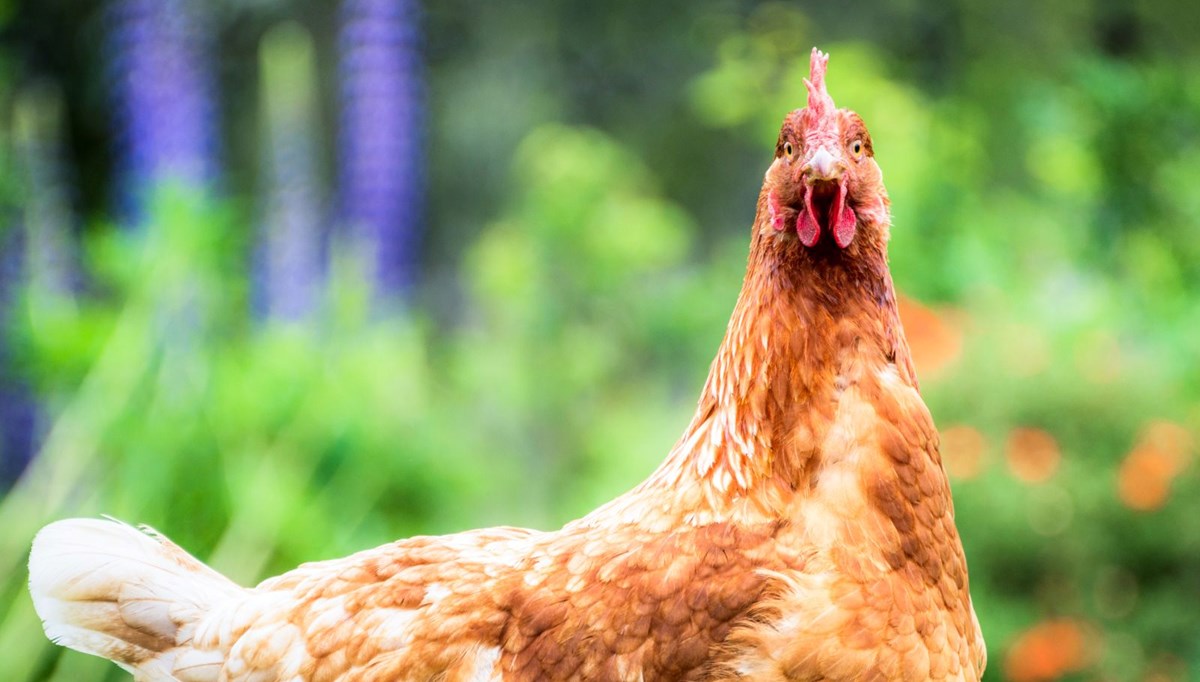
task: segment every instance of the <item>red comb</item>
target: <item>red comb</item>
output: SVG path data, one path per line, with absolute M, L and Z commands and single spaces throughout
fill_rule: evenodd
M 808 103 L 807 107 L 812 117 L 819 119 L 824 118 L 834 113 L 836 107 L 825 86 L 825 75 L 829 56 L 814 47 L 812 51 L 810 65 L 810 76 L 804 81 L 808 91 Z

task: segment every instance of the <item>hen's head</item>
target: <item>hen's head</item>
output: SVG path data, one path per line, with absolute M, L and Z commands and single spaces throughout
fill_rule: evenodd
M 888 200 L 880 170 L 874 159 L 871 139 L 860 117 L 851 110 L 837 108 L 826 89 L 824 78 L 829 56 L 814 48 L 811 59 L 810 76 L 805 82 L 808 90 L 808 107 L 792 111 L 784 120 L 777 143 L 774 162 L 767 172 L 764 185 L 768 224 L 781 238 L 791 238 L 792 230 L 805 247 L 814 248 L 824 239 L 832 239 L 840 249 L 847 249 L 859 233 L 869 230 L 882 241 L 886 240 L 889 223 Z

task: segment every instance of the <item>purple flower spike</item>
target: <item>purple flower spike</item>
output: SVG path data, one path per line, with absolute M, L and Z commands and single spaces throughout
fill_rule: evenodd
M 23 374 L 15 365 L 6 328 L 0 336 L 0 493 L 6 490 L 19 476 L 32 460 L 37 444 L 37 404 Z M 7 230 L 0 238 L 0 313 L 6 319 L 13 314 L 12 307 L 18 300 L 22 276 L 24 251 L 18 230 Z
M 422 63 L 419 50 L 418 7 L 416 0 L 344 0 L 340 41 L 343 94 L 340 148 L 340 215 L 349 227 L 352 246 L 366 258 L 367 276 L 375 301 L 407 299 L 417 282 L 423 201 L 422 136 Z
M 216 124 L 212 77 L 209 71 L 207 24 L 188 0 L 115 0 L 110 8 L 111 70 L 115 107 L 118 152 L 123 178 L 121 190 L 136 206 L 145 187 L 163 179 L 204 187 L 216 176 Z

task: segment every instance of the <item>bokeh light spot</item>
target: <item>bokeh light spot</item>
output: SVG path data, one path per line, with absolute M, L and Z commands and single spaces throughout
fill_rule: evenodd
M 1075 620 L 1064 618 L 1044 621 L 1023 632 L 1008 650 L 1005 662 L 1005 670 L 1009 679 L 1015 682 L 1036 682 L 1046 680 L 1055 680 L 1068 673 L 1081 670 L 1089 666 L 1095 657 L 1094 636 L 1086 625 Z
M 986 439 L 978 429 L 964 424 L 957 424 L 941 430 L 941 453 L 946 470 L 951 477 L 962 480 L 969 480 L 976 477 L 982 472 L 986 465 L 987 445 Z
M 1061 460 L 1061 451 L 1055 438 L 1045 430 L 1033 428 L 1016 428 L 1009 435 L 1006 448 L 1006 457 L 1010 470 L 1015 477 L 1027 483 L 1038 483 L 1046 481 L 1056 473 Z
M 1165 505 L 1169 499 L 1172 482 L 1190 463 L 1194 441 L 1190 432 L 1183 427 L 1170 422 L 1158 420 L 1147 425 L 1138 441 L 1122 462 L 1118 470 L 1117 493 L 1122 503 L 1131 509 L 1139 511 L 1154 511 Z
M 899 311 L 914 362 L 920 375 L 925 376 L 935 375 L 954 363 L 962 355 L 963 341 L 963 334 L 959 326 L 950 322 L 954 315 L 941 313 L 901 294 L 898 298 Z

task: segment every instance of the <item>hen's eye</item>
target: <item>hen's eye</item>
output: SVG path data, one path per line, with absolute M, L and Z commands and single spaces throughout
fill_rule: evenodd
M 792 145 L 790 142 L 786 142 L 784 146 L 784 150 L 787 157 L 792 158 L 794 150 Z
M 861 155 L 863 151 L 863 144 L 861 140 L 856 139 L 851 143 L 850 148 L 851 151 L 854 156 L 857 157 Z

